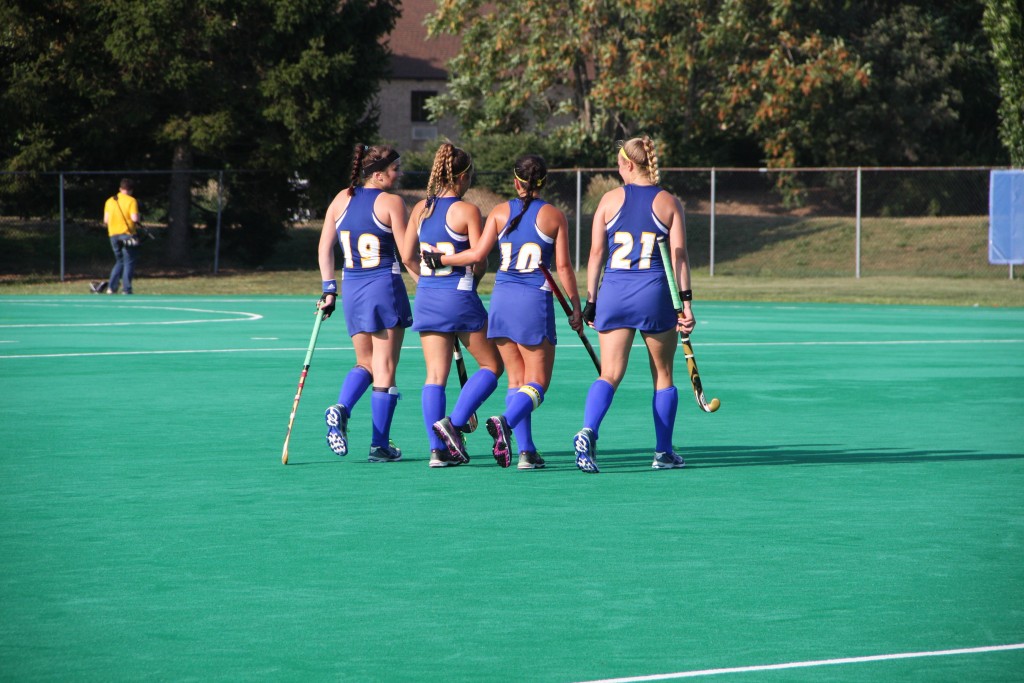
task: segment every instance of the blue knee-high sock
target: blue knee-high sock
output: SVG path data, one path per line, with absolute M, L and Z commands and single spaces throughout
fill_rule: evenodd
M 450 416 L 452 424 L 457 427 L 464 427 L 471 416 L 493 392 L 497 386 L 497 375 L 489 369 L 481 368 L 471 376 L 461 390 L 455 406 Z
M 537 383 L 530 382 L 521 387 L 516 395 L 507 400 L 507 408 L 504 414 L 509 427 L 514 427 L 519 424 L 523 417 L 527 416 L 543 402 L 544 392 L 543 387 Z
M 445 386 L 434 384 L 427 384 L 423 387 L 421 400 L 423 417 L 431 450 L 440 449 L 445 449 L 445 444 L 436 434 L 432 428 L 433 423 L 439 421 L 445 416 L 446 406 Z
M 354 366 L 346 376 L 339 394 L 338 403 L 346 408 L 350 416 L 355 405 L 370 385 L 372 381 L 372 376 L 370 372 L 361 366 Z
M 399 397 L 397 387 L 383 388 L 374 387 L 371 400 L 372 422 L 372 432 L 371 447 L 388 447 L 390 428 Z
M 528 413 L 512 428 L 515 440 L 521 451 L 529 451 L 536 452 L 536 446 L 533 441 L 532 436 L 532 413 Z M 516 396 L 519 392 L 519 386 L 508 390 L 506 397 L 506 414 L 512 402 L 512 398 Z
M 598 433 L 600 425 L 611 405 L 615 390 L 609 382 L 599 378 L 591 386 L 587 395 L 584 414 L 584 427 L 592 429 L 596 437 Z
M 654 420 L 656 439 L 656 451 L 665 453 L 673 451 L 672 437 L 678 402 L 678 394 L 676 386 L 654 392 L 652 403 L 652 409 Z

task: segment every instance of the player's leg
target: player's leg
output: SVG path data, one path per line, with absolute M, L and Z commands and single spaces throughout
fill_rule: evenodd
M 455 405 L 450 415 L 450 419 L 454 427 L 460 430 L 465 427 L 470 418 L 497 387 L 497 382 L 503 368 L 502 360 L 493 342 L 487 338 L 486 326 L 481 330 L 469 333 L 460 333 L 459 337 L 465 349 L 472 355 L 479 365 L 479 369 L 469 377 L 465 385 L 461 389 Z
M 536 448 L 532 439 L 532 414 L 540 405 L 549 386 L 554 362 L 555 346 L 545 338 L 539 345 L 516 345 L 523 367 L 523 382 L 518 391 L 507 397 L 505 413 L 488 419 L 488 428 L 495 441 L 493 452 L 495 459 L 504 467 L 510 466 L 512 450 L 512 436 L 514 429 L 521 451 L 527 454 L 526 465 L 520 469 L 532 469 L 543 466 L 543 461 L 536 454 Z M 521 457 L 521 465 L 525 460 Z
M 340 456 L 346 455 L 348 451 L 347 428 L 349 419 L 356 404 L 372 383 L 372 341 L 369 333 L 357 333 L 352 339 L 356 357 L 356 364 L 346 375 L 339 393 L 337 404 L 329 407 L 325 412 L 325 421 L 328 429 L 326 438 L 329 446 L 334 453 Z
M 599 436 L 600 426 L 611 405 L 616 390 L 624 376 L 628 365 L 629 353 L 636 331 L 630 328 L 619 328 L 599 333 L 602 372 L 600 377 L 592 383 L 587 395 L 585 405 L 583 427 L 574 437 L 574 447 L 577 465 L 583 472 L 594 473 L 599 472 L 596 462 L 596 442 Z
M 525 380 L 526 364 L 519 345 L 507 337 L 493 339 L 499 352 L 508 376 L 509 388 L 516 387 L 518 392 Z M 494 440 L 492 452 L 498 464 L 504 467 L 508 467 L 510 462 L 511 438 L 511 431 L 502 416 L 491 416 L 486 422 L 488 432 Z M 506 407 L 510 403 L 506 398 Z
M 431 332 L 421 332 L 420 336 L 426 367 L 426 378 L 421 397 L 422 413 L 432 455 L 431 460 L 432 466 L 443 466 L 444 458 L 434 458 L 435 454 L 439 455 L 448 453 L 444 442 L 433 429 L 433 424 L 446 416 L 446 397 L 445 388 L 451 368 L 454 342 L 454 335 L 449 333 Z
M 372 420 L 372 434 L 369 461 L 374 462 L 393 462 L 401 459 L 401 451 L 390 443 L 390 429 L 394 414 L 400 395 L 395 384 L 395 377 L 405 331 L 404 327 L 395 327 L 371 333 L 372 355 L 372 364 L 374 384 L 371 400 Z
M 656 442 L 654 459 L 651 466 L 656 469 L 682 468 L 685 464 L 683 458 L 674 452 L 672 441 L 675 419 L 678 403 L 678 393 L 673 381 L 673 363 L 677 345 L 676 331 L 672 329 L 661 333 L 644 333 L 643 337 L 649 353 L 649 362 L 654 390 L 652 401 L 652 412 L 654 420 Z

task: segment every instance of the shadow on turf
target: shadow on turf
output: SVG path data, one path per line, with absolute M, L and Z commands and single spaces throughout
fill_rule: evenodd
M 729 467 L 805 465 L 892 464 L 986 460 L 1024 459 L 1024 454 L 987 453 L 965 450 L 908 450 L 892 448 L 852 449 L 825 444 L 797 444 L 774 446 L 725 446 L 677 451 L 686 458 L 686 469 Z M 602 472 L 613 471 L 651 472 L 652 451 L 648 449 L 625 449 L 607 453 L 598 452 L 597 462 Z M 574 455 L 571 451 L 549 451 L 543 453 L 548 466 L 538 472 L 575 468 Z M 365 459 L 355 458 L 347 461 L 356 464 L 375 465 L 427 464 L 427 457 L 405 457 L 400 463 L 368 463 Z M 495 467 L 492 458 L 478 455 L 464 468 Z M 301 462 L 290 462 L 288 466 L 319 465 L 342 463 L 347 459 L 338 458 Z
M 852 449 L 825 444 L 797 444 L 774 446 L 726 446 L 706 448 L 684 449 L 678 451 L 686 460 L 686 468 L 804 465 L 889 464 L 990 460 L 1024 459 L 1024 454 L 990 453 L 966 450 L 909 450 L 893 448 Z M 652 455 L 650 449 L 628 449 L 606 454 L 598 453 L 598 464 L 602 470 L 649 468 Z

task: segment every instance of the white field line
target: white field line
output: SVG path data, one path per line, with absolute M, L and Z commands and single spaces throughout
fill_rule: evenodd
M 1024 649 L 1024 643 L 933 651 L 885 654 L 868 656 L 792 662 L 786 663 L 688 671 L 641 676 L 591 680 L 582 683 L 635 683 L 700 677 L 734 673 L 741 673 L 863 663 L 929 657 L 976 654 Z
M 161 306 L 120 306 L 120 308 L 178 311 L 182 311 L 190 313 L 204 313 L 237 316 L 230 318 L 214 319 L 178 320 L 146 322 L 104 322 L 82 323 L 49 323 L 27 324 L 0 324 L 0 329 L 41 328 L 103 327 L 112 326 L 140 326 L 235 322 L 253 321 L 262 319 L 263 315 L 239 311 L 229 311 Z
M 0 360 L 12 359 L 64 358 L 161 355 L 255 353 L 301 352 L 306 351 L 308 347 L 202 349 L 135 351 L 86 352 L 37 354 L 0 354 Z M 710 347 L 804 346 L 844 346 L 848 345 L 861 346 L 959 344 L 1015 344 L 1024 343 L 1024 339 L 965 339 L 963 340 L 912 340 L 864 342 L 858 341 L 798 342 L 724 342 L 701 344 L 701 348 Z M 318 351 L 352 351 L 353 347 L 344 346 L 324 347 L 317 346 Z M 560 348 L 583 349 L 582 344 L 567 344 L 559 343 Z M 402 350 L 421 350 L 419 344 L 403 345 Z M 633 348 L 644 348 L 643 342 L 633 344 Z

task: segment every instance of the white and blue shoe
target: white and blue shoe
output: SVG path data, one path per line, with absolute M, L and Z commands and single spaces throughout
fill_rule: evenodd
M 685 462 L 682 456 L 670 451 L 671 452 L 655 452 L 654 458 L 652 464 L 652 469 L 666 469 L 681 468 L 685 467 Z
M 327 442 L 331 450 L 337 455 L 343 457 L 348 454 L 347 428 L 348 422 L 348 411 L 341 405 L 335 405 L 328 408 L 325 413 L 325 419 L 328 429 L 326 437 Z
M 369 463 L 394 462 L 399 462 L 402 458 L 402 454 L 400 450 L 393 441 L 389 440 L 389 444 L 385 447 L 375 446 L 371 446 L 368 458 Z
M 583 473 L 599 473 L 599 469 L 596 462 L 596 449 L 595 444 L 596 438 L 593 431 L 589 428 L 582 428 L 575 436 L 573 440 L 573 444 L 576 457 L 576 465 Z

